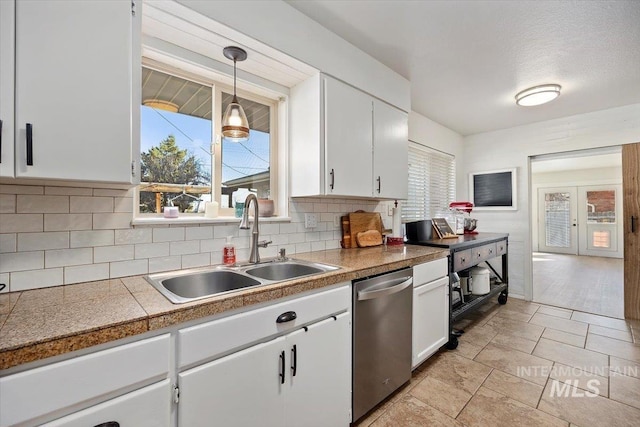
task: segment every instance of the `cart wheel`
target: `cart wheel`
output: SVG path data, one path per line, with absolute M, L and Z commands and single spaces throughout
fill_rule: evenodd
M 508 298 L 507 294 L 501 293 L 498 298 L 498 300 L 499 304 L 503 305 L 506 304 Z
M 450 336 L 450 340 L 447 342 L 446 347 L 447 349 L 452 350 L 456 349 L 458 346 L 458 338 L 455 336 Z

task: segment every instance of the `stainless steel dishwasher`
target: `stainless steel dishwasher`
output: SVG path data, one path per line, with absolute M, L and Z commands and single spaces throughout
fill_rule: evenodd
M 411 378 L 413 272 L 412 267 L 396 271 L 355 281 L 353 283 L 353 422 L 357 420 Z

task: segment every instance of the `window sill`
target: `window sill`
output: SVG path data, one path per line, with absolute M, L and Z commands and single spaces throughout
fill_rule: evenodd
M 234 217 L 226 217 L 206 218 L 202 216 L 197 216 L 181 216 L 177 218 L 165 218 L 161 216 L 137 217 L 132 220 L 132 225 L 161 225 L 184 224 L 214 224 L 235 223 L 239 223 L 241 219 Z M 291 222 L 291 217 L 259 217 L 260 223 L 285 222 Z

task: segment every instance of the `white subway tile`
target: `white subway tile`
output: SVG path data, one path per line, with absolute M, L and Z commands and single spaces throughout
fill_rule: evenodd
M 134 259 L 134 245 L 119 245 L 117 246 L 111 246 L 97 247 L 93 249 L 94 253 L 94 263 L 110 262 L 132 260 Z
M 185 230 L 185 240 L 196 240 L 213 239 L 213 226 L 203 226 L 201 227 L 187 227 Z
M 10 194 L 0 194 L 0 214 L 12 214 L 16 213 L 16 195 Z
M 288 235 L 289 241 L 290 244 L 301 243 L 306 241 L 306 237 L 305 233 L 293 233 Z
M 282 245 L 277 249 L 285 249 L 287 255 L 292 255 L 296 253 L 296 246 L 292 244 L 288 244 L 290 245 Z
M 212 236 L 216 239 L 221 238 L 225 238 L 228 236 L 237 236 L 239 231 L 238 227 L 239 226 L 235 224 L 233 225 L 229 225 L 215 226 L 214 229 L 214 236 Z
M 278 255 L 278 248 L 275 246 L 269 246 L 266 248 L 261 248 L 260 251 L 260 255 L 262 259 L 279 256 Z
M 84 247 L 109 246 L 114 244 L 114 230 L 99 230 L 95 231 L 70 231 L 70 248 Z
M 69 249 L 49 250 L 45 251 L 45 268 L 63 267 L 77 265 L 93 264 L 93 248 L 79 248 L 77 249 Z
M 338 214 L 336 214 L 331 212 L 326 212 L 328 213 L 321 213 L 319 218 L 321 222 L 329 222 L 333 223 L 334 220 L 334 216 Z
M 126 229 L 131 228 L 132 213 L 93 213 L 93 229 Z
M 277 234 L 269 236 L 269 239 L 273 241 L 273 245 L 281 245 L 288 244 L 289 242 L 289 235 L 287 234 Z
M 280 232 L 280 224 L 275 223 L 272 223 L 268 224 L 260 224 L 259 226 L 260 234 L 263 235 L 268 235 L 279 234 Z
M 13 233 L 9 234 L 0 234 L 0 253 L 15 252 L 17 251 L 17 234 Z
M 313 241 L 315 242 L 311 242 L 311 251 L 318 251 L 325 250 L 326 248 L 326 242 L 324 241 Z
M 328 207 L 327 203 L 314 203 L 313 206 L 313 212 L 318 213 L 326 212 L 328 211 Z
M 305 241 L 310 242 L 316 241 L 320 240 L 320 233 L 313 231 L 315 232 L 309 232 L 305 233 Z
M 2 217 L 0 221 L 0 233 L 32 232 L 39 232 L 43 231 L 43 214 L 2 214 Z
M 137 275 L 144 274 L 148 274 L 148 265 L 149 263 L 147 259 L 142 259 L 138 260 L 125 261 L 113 262 L 110 263 L 110 277 L 114 278 Z
M 113 197 L 97 197 L 75 196 L 70 196 L 70 213 L 109 213 L 114 211 L 114 201 Z
M 44 192 L 47 195 L 72 195 L 87 196 L 91 196 L 93 192 L 93 189 L 89 188 L 62 187 L 47 186 Z
M 109 279 L 109 263 L 103 263 L 101 264 L 94 264 L 83 266 L 76 266 L 64 267 L 64 284 L 70 284 L 91 281 Z
M 35 270 L 44 268 L 44 251 L 36 251 L 34 252 L 26 252 L 6 253 L 0 254 L 0 273 L 31 270 Z
M 153 242 L 160 242 L 181 241 L 185 239 L 185 227 L 177 227 L 175 228 L 153 228 Z
M 183 269 L 199 267 L 209 266 L 211 261 L 211 257 L 209 253 L 200 253 L 198 254 L 182 255 L 182 265 L 181 265 Z
M 212 239 L 208 240 L 200 240 L 200 252 L 207 252 L 222 251 L 224 246 L 226 243 L 226 239 Z
M 125 212 L 132 213 L 134 205 L 134 199 L 130 197 L 114 197 L 114 212 Z
M 328 240 L 332 240 L 335 238 L 335 234 L 333 230 L 331 231 L 325 231 L 320 233 L 320 240 L 324 240 L 324 241 Z
M 170 255 L 170 244 L 167 242 L 158 243 L 138 244 L 135 245 L 135 259 L 149 258 L 162 257 L 166 257 Z
M 279 224 L 279 233 L 281 234 L 296 233 L 297 231 L 297 225 L 294 223 L 287 223 L 283 224 Z
M 62 285 L 63 283 L 63 268 L 55 268 L 53 269 L 37 270 L 11 273 L 11 291 L 18 291 Z
M 53 232 L 31 233 L 18 233 L 18 251 L 24 252 L 27 251 L 31 251 L 53 249 L 62 249 L 69 248 L 69 232 L 64 231 L 62 232 Z
M 330 249 L 339 249 L 341 246 L 339 241 L 337 240 L 329 240 L 325 242 L 325 247 L 327 250 Z
M 191 241 L 170 242 L 170 255 L 178 255 L 195 254 L 200 252 L 200 240 L 193 240 Z
M 120 230 L 115 230 L 115 245 L 127 244 L 131 244 L 152 243 L 152 228 L 137 228 L 124 229 Z
M 44 187 L 40 186 L 20 185 L 10 185 L 0 184 L 0 194 L 44 194 Z
M 91 214 L 44 214 L 44 231 L 68 231 L 91 230 L 93 223 Z
M 296 253 L 310 252 L 311 250 L 311 244 L 309 243 L 299 243 L 297 244 L 296 245 Z
M 0 276 L 0 293 L 6 293 L 11 291 L 10 284 L 10 274 L 8 273 L 1 273 Z
M 69 196 L 25 195 L 18 194 L 17 197 L 17 207 L 16 209 L 17 213 L 69 213 Z
M 129 198 L 133 197 L 133 193 L 134 193 L 133 189 L 110 189 L 97 188 L 93 189 L 93 196 L 119 197 L 129 197 Z
M 148 260 L 149 266 L 149 273 L 155 273 L 159 272 L 177 270 L 181 269 L 182 256 L 173 256 L 171 257 L 166 257 L 152 258 Z

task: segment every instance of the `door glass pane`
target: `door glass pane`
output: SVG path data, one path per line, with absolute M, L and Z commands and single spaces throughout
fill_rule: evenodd
M 562 192 L 556 193 L 545 193 L 545 215 L 546 247 L 556 247 L 569 248 L 571 245 L 571 229 L 570 206 L 570 193 Z
M 238 97 L 238 101 L 243 108 L 249 122 L 250 136 L 248 140 L 243 142 L 233 142 L 226 139 L 222 140 L 222 207 L 231 207 L 233 203 L 232 193 L 240 189 L 246 189 L 257 194 L 257 198 L 270 198 L 270 129 L 271 115 L 270 106 Z M 224 114 L 224 112 L 234 96 L 223 92 L 221 113 Z
M 615 212 L 615 190 L 608 190 L 606 191 L 586 191 L 587 205 L 586 204 L 587 213 L 587 223 L 616 223 Z

